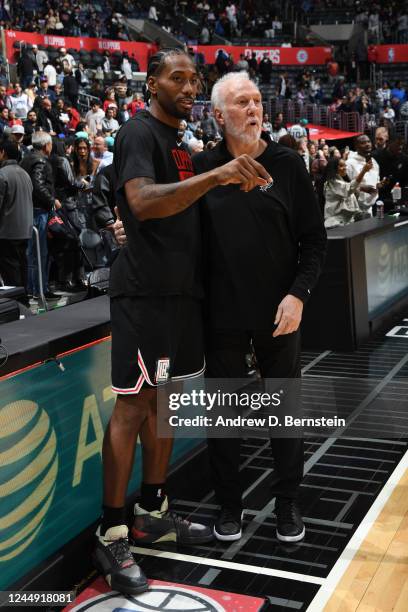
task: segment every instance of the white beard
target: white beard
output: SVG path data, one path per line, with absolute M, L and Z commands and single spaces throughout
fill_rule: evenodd
M 260 139 L 262 128 L 261 126 L 246 126 L 245 130 L 242 128 L 235 125 L 224 113 L 224 119 L 225 123 L 224 132 L 226 132 L 236 139 L 240 141 L 245 144 L 252 144 L 256 142 Z

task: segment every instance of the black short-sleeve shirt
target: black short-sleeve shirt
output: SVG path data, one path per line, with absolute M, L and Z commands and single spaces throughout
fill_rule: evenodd
M 133 296 L 188 295 L 194 297 L 202 297 L 202 291 L 199 280 L 199 272 L 201 245 L 198 207 L 194 204 L 182 212 L 166 218 L 139 221 L 132 213 L 126 199 L 124 187 L 127 181 L 140 177 L 150 178 L 157 184 L 171 184 L 195 176 L 190 156 L 185 146 L 177 144 L 177 129 L 161 122 L 146 111 L 139 112 L 120 129 L 115 141 L 114 162 L 117 184 L 117 201 L 127 238 L 127 244 L 120 252 L 111 269 L 110 292 L 111 297 L 122 295 Z

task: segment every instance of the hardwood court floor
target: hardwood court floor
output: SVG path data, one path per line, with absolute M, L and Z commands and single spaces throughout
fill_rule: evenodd
M 325 612 L 406 612 L 408 608 L 408 469 L 397 486 L 363 542 L 331 598 L 324 608 Z

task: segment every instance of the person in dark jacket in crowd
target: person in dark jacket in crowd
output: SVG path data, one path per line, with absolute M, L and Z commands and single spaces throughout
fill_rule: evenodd
M 64 69 L 64 78 L 63 83 L 64 93 L 64 97 L 70 101 L 74 107 L 77 107 L 78 105 L 79 83 L 73 74 L 72 69 L 66 66 Z
M 32 53 L 31 53 L 26 49 L 24 49 L 18 61 L 17 66 L 17 73 L 19 77 L 21 85 L 23 90 L 33 81 L 34 75 L 34 70 L 39 70 Z
M 55 191 L 52 168 L 49 159 L 52 149 L 52 140 L 50 134 L 40 131 L 32 134 L 32 141 L 33 151 L 26 155 L 21 163 L 21 167 L 30 175 L 33 186 L 33 224 L 37 228 L 39 235 L 41 262 L 41 268 L 44 294 L 46 298 L 58 297 L 48 291 L 48 261 L 47 228 L 48 216 L 50 211 L 61 208 L 61 203 L 55 197 Z M 31 238 L 28 247 L 28 293 L 38 297 L 40 289 L 37 258 L 35 244 Z
M 403 151 L 404 142 L 403 139 L 396 139 L 391 142 L 383 149 L 374 151 L 373 156 L 379 165 L 380 171 L 380 176 L 381 180 L 385 179 L 384 185 L 380 191 L 380 198 L 391 201 L 391 190 L 398 181 L 402 188 L 408 186 L 408 156 Z
M 78 217 L 78 196 L 79 192 L 89 187 L 89 183 L 83 178 L 75 179 L 72 168 L 66 154 L 66 147 L 63 141 L 54 139 L 50 162 L 52 166 L 55 185 L 55 193 L 62 206 L 62 215 L 67 231 L 66 235 L 54 236 L 50 242 L 52 254 L 57 267 L 57 279 L 61 289 L 68 291 L 85 290 L 85 276 L 79 243 L 79 236 L 82 225 Z
M 34 110 L 29 110 L 26 121 L 24 121 L 23 125 L 25 133 L 24 139 L 23 141 L 25 146 L 31 145 L 31 138 L 33 133 L 39 129 L 37 112 Z
M 259 73 L 261 76 L 262 83 L 266 84 L 270 83 L 273 65 L 271 60 L 268 56 L 268 52 L 265 52 L 262 59 L 259 64 Z
M 27 246 L 32 233 L 33 217 L 32 197 L 33 187 L 29 175 L 18 164 L 19 150 L 16 143 L 7 139 L 0 142 L 0 275 L 4 283 L 10 286 L 27 287 Z M 26 295 L 22 302 L 29 307 L 29 300 Z
M 57 113 L 52 107 L 51 101 L 47 98 L 44 98 L 41 102 L 41 108 L 38 114 L 38 126 L 42 128 L 44 131 L 49 132 L 52 136 L 57 134 L 64 133 L 64 125 L 59 118 Z

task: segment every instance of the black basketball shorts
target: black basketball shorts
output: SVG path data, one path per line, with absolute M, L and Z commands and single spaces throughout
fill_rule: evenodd
M 196 377 L 202 374 L 205 368 L 204 357 L 201 302 L 184 296 L 142 297 L 130 297 L 122 296 L 111 298 L 112 351 L 112 392 L 125 395 L 138 393 L 143 386 L 155 387 L 170 380 L 177 381 Z

